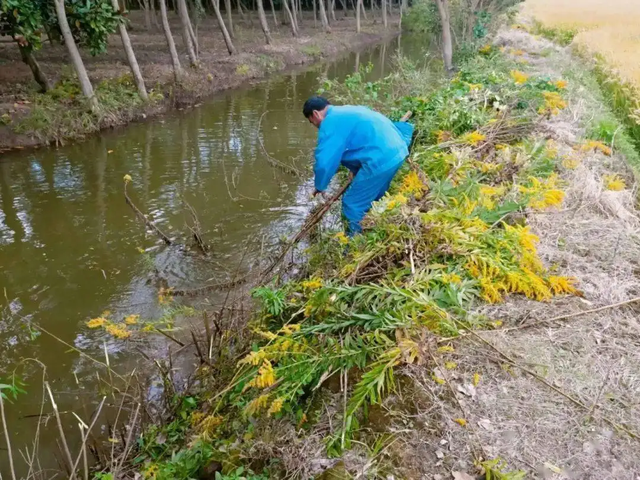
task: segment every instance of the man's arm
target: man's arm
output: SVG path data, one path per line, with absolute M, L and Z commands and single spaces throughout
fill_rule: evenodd
M 346 148 L 347 136 L 344 131 L 339 131 L 331 126 L 323 124 L 318 136 L 318 143 L 315 152 L 315 163 L 314 167 L 316 192 L 321 192 L 325 190 L 338 169 L 344 152 Z

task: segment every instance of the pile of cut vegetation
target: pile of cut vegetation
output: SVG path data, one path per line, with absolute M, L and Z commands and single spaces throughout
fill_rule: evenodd
M 325 472 L 325 478 L 380 477 L 467 479 L 478 473 L 490 478 L 519 479 L 536 472 L 549 478 L 569 478 L 571 468 L 582 474 L 576 478 L 633 478 L 633 474 L 606 477 L 614 461 L 626 472 L 640 471 L 634 451 L 640 426 L 629 414 L 640 397 L 637 376 L 640 327 L 622 307 L 632 305 L 639 290 L 637 220 L 630 189 L 633 179 L 618 151 L 634 154 L 617 120 L 604 109 L 593 78 L 563 50 L 516 27 L 502 33 L 461 65 L 454 78 L 434 90 L 428 73 L 400 59 L 396 74 L 372 84 L 359 72 L 342 83 L 327 82 L 325 89 L 336 102 L 369 104 L 395 118 L 411 109 L 417 132 L 411 155 L 388 195 L 375 204 L 365 221 L 365 233 L 349 240 L 341 231 L 326 231 L 307 249 L 308 263 L 303 274 L 254 289 L 261 306 L 252 324 L 256 335 L 252 349 L 238 361 L 235 375 L 224 390 L 205 394 L 204 403 L 185 414 L 193 440 L 180 459 L 198 457 L 193 470 L 215 459 L 227 473 L 242 465 L 288 477 L 307 478 Z M 177 460 L 141 458 L 156 478 L 169 478 Z M 617 312 L 627 322 L 610 332 L 593 326 L 606 317 L 593 312 Z M 608 340 L 610 362 L 597 362 L 588 349 L 599 349 L 595 334 Z M 581 316 L 589 318 L 577 331 L 557 322 Z M 614 296 L 605 294 L 608 276 L 622 289 Z M 140 442 L 148 452 L 156 437 L 146 435 Z M 570 459 L 576 442 L 584 455 L 573 453 L 585 466 Z M 553 344 L 560 334 L 572 347 Z M 617 246 L 601 241 L 617 233 Z

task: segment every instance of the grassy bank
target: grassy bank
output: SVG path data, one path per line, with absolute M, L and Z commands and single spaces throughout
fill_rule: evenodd
M 371 84 L 355 74 L 342 84 L 327 82 L 323 89 L 335 102 L 366 103 L 395 118 L 412 109 L 417 133 L 410 158 L 385 198 L 376 204 L 365 222 L 365 233 L 350 240 L 336 228 L 317 231 L 296 274 L 280 271 L 277 278 L 252 290 L 259 306 L 249 325 L 251 338 L 229 334 L 217 362 L 197 371 L 197 387 L 186 396 L 175 396 L 168 421 L 143 432 L 132 455 L 131 470 L 149 478 L 230 478 L 388 478 L 422 478 L 426 475 L 470 475 L 482 472 L 487 478 L 520 479 L 535 473 L 592 472 L 579 478 L 602 478 L 612 457 L 595 455 L 581 445 L 606 443 L 628 473 L 637 467 L 634 438 L 640 428 L 630 414 L 636 403 L 622 379 L 640 363 L 635 345 L 639 338 L 624 307 L 636 301 L 639 245 L 634 239 L 638 221 L 632 198 L 633 179 L 623 154 L 632 141 L 603 101 L 594 74 L 557 46 L 517 28 L 502 31 L 493 42 L 480 48 L 463 63 L 455 77 L 434 90 L 431 73 L 403 61 L 392 76 Z M 603 352 L 594 339 L 600 335 L 620 346 Z M 575 328 L 557 321 L 578 316 L 582 322 Z M 527 447 L 510 439 L 524 437 Z
M 523 11 L 537 21 L 533 31 L 561 44 L 573 46 L 577 53 L 590 63 L 607 102 L 624 126 L 637 151 L 640 152 L 640 72 L 638 67 L 640 59 L 640 43 L 638 42 L 640 10 L 640 6 L 623 1 L 606 4 L 590 1 L 585 4 L 565 1 L 551 2 L 544 0 L 528 0 Z M 630 157 L 637 175 L 640 170 L 640 163 Z
M 264 46 L 261 36 L 255 34 L 254 24 L 246 25 L 238 18 L 236 22 L 236 45 L 240 53 L 229 57 L 214 19 L 204 19 L 199 34 L 202 51 L 200 69 L 188 69 L 180 83 L 175 84 L 162 32 L 141 32 L 133 29 L 132 38 L 150 94 L 149 102 L 143 101 L 139 96 L 118 45 L 119 39 L 113 38 L 107 53 L 95 58 L 88 58 L 86 63 L 100 106 L 99 110 L 92 112 L 80 91 L 79 84 L 65 64 L 66 58 L 63 46 L 51 45 L 48 49 L 50 60 L 42 60 L 43 69 L 55 80 L 55 87 L 45 94 L 37 93 L 28 68 L 21 63 L 17 48 L 12 44 L 0 44 L 3 56 L 7 58 L 0 96 L 0 152 L 10 149 L 63 143 L 79 139 L 101 130 L 121 126 L 175 109 L 188 108 L 198 104 L 216 92 L 235 87 L 299 65 L 329 60 L 338 56 L 391 38 L 397 34 L 397 18 L 392 18 L 387 30 L 375 18 L 363 22 L 362 33 L 356 34 L 354 17 L 339 17 L 333 25 L 332 33 L 326 33 L 311 19 L 300 20 L 304 30 L 300 37 L 292 38 L 284 25 L 273 33 L 273 44 Z M 133 21 L 137 23 L 142 20 L 136 17 Z

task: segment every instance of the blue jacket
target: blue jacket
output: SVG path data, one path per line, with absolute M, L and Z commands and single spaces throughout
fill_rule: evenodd
M 354 173 L 361 171 L 360 175 L 371 176 L 396 168 L 407 157 L 413 131 L 413 126 L 408 123 L 393 122 L 385 116 L 366 107 L 358 106 L 329 106 L 327 113 L 319 128 L 318 143 L 315 152 L 315 188 L 319 191 L 324 191 L 341 164 Z

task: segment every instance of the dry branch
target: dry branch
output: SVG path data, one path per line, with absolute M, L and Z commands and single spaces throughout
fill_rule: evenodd
M 265 146 L 261 135 L 260 134 L 262 121 L 264 117 L 269 111 L 265 111 L 261 116 L 258 124 L 257 133 L 257 137 L 262 150 L 268 162 L 275 168 L 279 169 L 284 172 L 295 176 L 302 177 L 305 173 L 292 165 L 289 165 L 276 159 L 269 154 Z
M 138 218 L 142 220 L 147 226 L 147 227 L 163 240 L 167 245 L 172 245 L 172 240 L 166 235 L 152 222 L 139 209 L 133 202 L 130 198 L 128 194 L 127 189 L 128 182 L 129 181 L 125 180 L 124 187 L 124 194 L 126 202 L 132 209 Z

